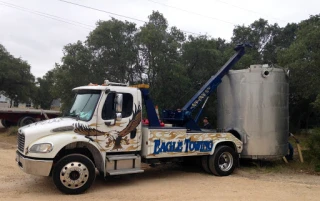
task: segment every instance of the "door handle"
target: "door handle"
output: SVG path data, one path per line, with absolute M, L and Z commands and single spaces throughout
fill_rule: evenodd
M 110 122 L 105 122 L 103 123 L 107 126 L 114 126 L 115 125 L 115 121 L 113 124 Z

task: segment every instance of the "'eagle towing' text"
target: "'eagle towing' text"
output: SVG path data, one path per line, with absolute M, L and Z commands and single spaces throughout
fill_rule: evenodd
M 191 141 L 190 139 L 186 139 L 183 141 L 162 141 L 158 139 L 156 140 L 154 140 L 154 154 L 157 154 L 169 152 L 196 152 L 194 151 L 203 152 L 207 152 L 211 151 L 213 146 L 213 142 L 211 141 Z

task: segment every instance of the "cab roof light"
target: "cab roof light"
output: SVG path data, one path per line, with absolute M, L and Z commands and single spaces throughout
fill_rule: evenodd
M 110 86 L 108 85 L 113 86 L 129 86 L 129 82 L 125 83 L 121 83 L 111 82 L 109 80 L 105 80 L 103 85 L 101 86 Z
M 137 85 L 133 85 L 129 86 L 132 87 L 142 89 L 148 89 L 149 87 L 149 85 L 147 84 L 138 84 Z

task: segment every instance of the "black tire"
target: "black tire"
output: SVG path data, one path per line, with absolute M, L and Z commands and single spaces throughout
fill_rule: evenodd
M 231 174 L 234 170 L 236 166 L 237 158 L 237 156 L 235 152 L 231 147 L 222 145 L 224 146 L 218 146 L 215 151 L 213 155 L 209 156 L 209 160 L 208 162 L 209 168 L 211 173 L 217 176 L 227 176 Z
M 2 118 L 1 123 L 3 126 L 3 127 L 8 128 L 12 126 L 15 126 L 15 123 L 4 119 L 3 120 Z
M 7 121 L 5 119 L 1 119 L 1 123 L 3 127 L 8 128 L 10 126 L 7 125 Z
M 208 161 L 208 156 L 202 156 L 201 159 L 201 164 L 204 171 L 210 174 L 211 174 L 211 172 L 209 168 Z
M 96 177 L 95 166 L 93 162 L 87 157 L 83 155 L 79 154 L 71 154 L 64 157 L 57 162 L 53 169 L 53 173 L 52 175 L 54 183 L 58 189 L 62 192 L 66 194 L 79 194 L 85 192 L 93 183 Z
M 27 117 L 23 117 L 19 120 L 18 125 L 20 127 L 22 127 L 33 123 L 37 121 L 33 118 L 29 116 L 25 116 Z

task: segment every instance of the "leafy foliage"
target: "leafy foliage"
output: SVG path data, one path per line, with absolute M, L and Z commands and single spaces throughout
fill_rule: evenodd
M 139 59 L 145 74 L 145 80 L 151 87 L 151 93 L 156 101 L 162 108 L 175 107 L 172 100 L 177 100 L 183 92 L 187 83 L 186 79 L 185 69 L 182 67 L 179 59 L 181 46 L 185 39 L 184 35 L 180 30 L 173 26 L 169 31 L 167 20 L 158 12 L 153 12 L 149 17 L 149 22 L 140 28 L 140 32 L 136 34 L 136 38 L 139 48 Z
M 43 109 L 50 109 L 51 105 L 52 102 L 54 98 L 51 90 L 52 90 L 54 82 L 54 78 L 53 75 L 54 75 L 53 71 L 48 71 L 45 76 L 42 77 L 44 78 L 37 78 L 36 84 L 37 82 L 37 88 L 35 92 L 36 96 L 34 96 L 33 101 L 34 107 L 37 108 L 39 107 Z
M 320 172 L 320 129 L 318 128 L 316 129 L 314 129 L 308 140 L 308 142 L 307 144 L 309 149 L 309 153 L 311 157 L 312 162 L 315 166 L 315 170 L 319 172 Z
M 54 77 L 54 84 L 52 90 L 53 96 L 61 98 L 64 105 L 63 110 L 69 107 L 72 101 L 73 94 L 72 94 L 71 90 L 78 86 L 86 85 L 91 82 L 97 82 L 101 79 L 97 73 L 100 71 L 95 71 L 95 66 L 93 56 L 91 52 L 82 42 L 78 41 L 77 43 L 73 44 L 68 44 L 64 49 L 64 55 L 62 59 L 62 65 L 56 63 L 56 67 L 53 69 Z
M 134 43 L 134 34 L 137 30 L 134 23 L 120 21 L 113 18 L 112 20 L 106 21 L 99 21 L 97 24 L 97 28 L 91 32 L 87 39 L 86 44 L 88 48 L 92 55 L 93 63 L 92 70 L 100 77 L 94 78 L 98 80 L 104 77 L 116 82 L 125 82 L 129 81 L 133 82 L 136 80 L 135 73 L 136 62 L 137 56 L 137 49 Z
M 0 91 L 6 96 L 11 99 L 11 106 L 13 101 L 22 102 L 29 102 L 32 96 L 35 89 L 34 82 L 34 76 L 30 72 L 30 65 L 25 61 L 19 58 L 16 58 L 9 54 L 5 48 L 0 44 L 0 68 L 1 66 L 0 75 Z
M 281 65 L 289 68 L 291 72 L 290 85 L 290 92 L 291 90 L 290 101 L 292 122 L 300 127 L 303 122 L 308 129 L 309 120 L 312 118 L 317 118 L 320 106 L 319 103 L 320 83 L 319 79 L 320 73 L 320 44 L 319 40 L 320 34 L 320 15 L 312 16 L 308 19 L 300 23 L 296 33 L 296 37 L 292 44 L 288 48 L 283 50 L 278 56 Z

